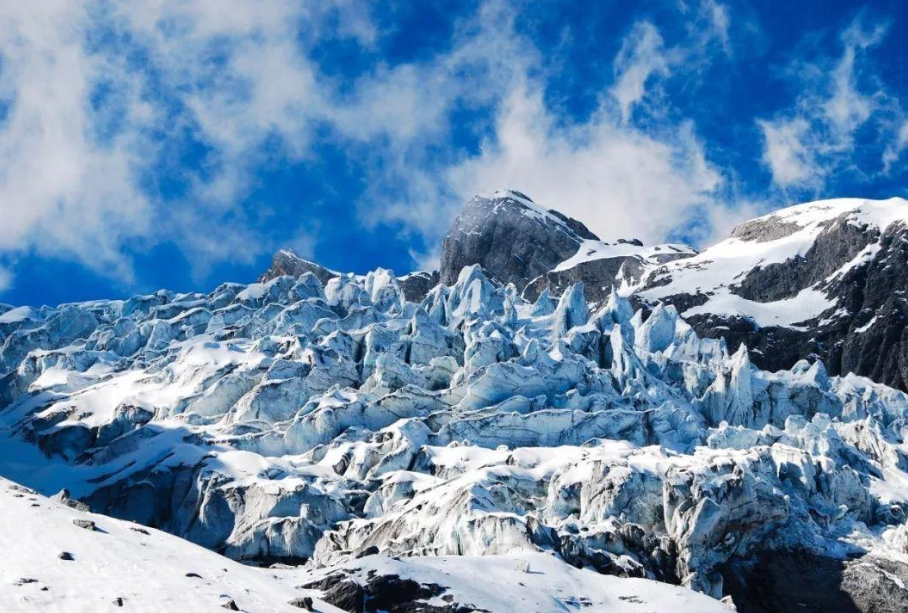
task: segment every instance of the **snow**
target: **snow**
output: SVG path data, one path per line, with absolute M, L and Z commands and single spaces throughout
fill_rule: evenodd
M 575 255 L 559 264 L 554 270 L 555 272 L 568 270 L 584 263 L 601 259 L 636 256 L 647 259 L 665 255 L 681 255 L 692 256 L 698 252 L 687 246 L 679 244 L 667 244 L 651 246 L 640 246 L 629 243 L 620 243 L 612 244 L 588 239 L 583 242 Z
M 267 594 L 286 602 L 292 586 L 343 568 L 366 581 L 372 568 L 448 585 L 459 601 L 498 611 L 555 611 L 719 611 L 722 605 L 686 588 L 718 598 L 722 588 L 715 571 L 732 556 L 744 558 L 763 547 L 847 551 L 890 526 L 877 509 L 906 490 L 904 430 L 908 427 L 908 396 L 857 376 L 829 377 L 820 363 L 797 363 L 790 371 L 763 373 L 719 341 L 699 338 L 673 307 L 657 306 L 646 321 L 617 293 L 592 313 L 579 285 L 564 293 L 555 309 L 536 307 L 485 277 L 480 267 L 467 267 L 452 287 L 435 287 L 419 305 L 407 302 L 390 270 L 343 278 L 298 294 L 286 278 L 271 285 L 229 286 L 213 294 L 164 295 L 132 306 L 93 304 L 91 319 L 78 304 L 46 315 L 86 323 L 76 340 L 29 328 L 0 350 L 8 369 L 0 379 L 0 473 L 51 495 L 63 487 L 98 510 L 147 522 L 239 560 L 308 560 L 307 569 L 236 572 L 209 563 L 201 550 L 152 531 L 154 544 L 113 519 L 96 518 L 104 532 L 69 532 L 73 512 L 39 500 L 33 515 L 0 497 L 0 547 L 19 552 L 26 537 L 37 544 L 3 570 L 54 583 L 46 595 L 24 584 L 0 599 L 28 595 L 47 608 L 55 594 L 70 594 L 78 606 L 97 595 L 99 609 L 121 589 L 116 569 L 92 557 L 110 535 L 123 536 L 109 552 L 137 577 L 133 548 L 147 557 L 149 585 L 137 584 L 123 598 L 183 589 L 184 572 L 200 573 L 198 609 L 225 592 L 253 611 L 260 582 L 277 581 Z M 787 302 L 742 304 L 722 287 L 713 293 L 714 307 L 748 312 L 764 325 L 789 325 L 826 307 L 823 295 L 812 288 Z M 111 578 L 107 586 L 92 578 L 60 576 L 46 554 L 64 548 Z M 789 236 L 767 244 L 745 244 L 743 261 L 795 253 L 803 244 Z M 676 578 L 684 588 L 594 574 L 592 559 L 633 577 Z M 50 536 L 8 529 L 31 519 L 51 526 Z
M 822 292 L 812 289 L 804 289 L 793 298 L 770 302 L 757 302 L 743 298 L 723 289 L 715 293 L 707 303 L 689 309 L 684 312 L 685 317 L 713 314 L 729 317 L 740 316 L 750 317 L 759 327 L 776 326 L 798 328 L 796 324 L 816 317 L 836 304 Z
M 222 613 L 226 602 L 233 599 L 241 610 L 251 613 L 300 612 L 298 608 L 287 603 L 312 592 L 296 589 L 289 573 L 244 566 L 196 545 L 159 531 L 103 516 L 78 511 L 19 487 L 0 477 L 0 547 L 5 552 L 0 558 L 0 611 L 56 613 L 98 613 L 106 611 L 164 612 L 183 611 Z M 315 599 L 315 610 L 325 613 L 339 613 L 340 609 Z M 86 529 L 73 524 L 74 520 L 95 521 L 97 530 Z M 72 553 L 73 561 L 62 560 L 57 557 L 62 552 Z M 113 602 L 118 598 L 123 598 L 122 608 Z
M 38 313 L 33 308 L 26 306 L 22 306 L 20 307 L 14 308 L 0 315 L 0 324 L 6 324 L 19 323 L 26 320 L 35 319 Z
M 817 289 L 809 288 L 793 298 L 775 302 L 757 302 L 743 299 L 732 294 L 731 287 L 742 280 L 753 269 L 783 262 L 805 255 L 827 223 L 843 215 L 852 223 L 869 224 L 883 229 L 894 223 L 908 221 L 908 201 L 898 198 L 883 201 L 844 199 L 818 201 L 790 207 L 756 219 L 751 222 L 775 222 L 795 225 L 789 234 L 767 241 L 745 240 L 733 237 L 725 240 L 692 257 L 668 263 L 657 274 L 670 276 L 670 283 L 640 292 L 643 297 L 654 300 L 677 294 L 702 294 L 709 297 L 708 302 L 681 313 L 685 317 L 708 313 L 749 317 L 759 325 L 795 327 L 797 323 L 816 316 L 835 305 Z M 869 246 L 844 267 L 830 276 L 838 276 L 872 256 L 877 248 L 875 244 Z
M 870 329 L 874 325 L 878 318 L 879 317 L 875 315 L 865 324 L 855 329 L 855 333 L 863 333 Z
M 731 613 L 725 604 L 689 590 L 643 579 L 614 577 L 572 567 L 552 554 L 521 552 L 512 554 L 477 557 L 430 556 L 395 559 L 378 556 L 369 556 L 349 565 L 357 569 L 354 576 L 366 577 L 372 572 L 382 575 L 395 575 L 425 584 L 434 584 L 446 587 L 457 602 L 476 609 L 495 612 L 548 613 L 554 611 L 582 611 L 588 613 Z M 440 606 L 445 602 L 436 597 Z

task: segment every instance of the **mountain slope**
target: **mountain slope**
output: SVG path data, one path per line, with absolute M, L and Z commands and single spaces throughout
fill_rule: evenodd
M 430 606 L 438 613 L 473 610 L 508 613 L 518 602 L 521 612 L 542 613 L 553 610 L 622 613 L 635 613 L 654 610 L 682 613 L 725 613 L 725 606 L 695 592 L 641 579 L 619 579 L 573 568 L 554 556 L 530 553 L 482 558 L 414 558 L 406 560 L 369 556 L 336 568 L 308 571 L 298 568 L 259 569 L 245 566 L 170 535 L 100 515 L 81 512 L 0 477 L 0 572 L 0 610 L 84 613 L 108 611 L 165 612 L 173 611 L 275 613 L 309 610 L 324 613 L 345 611 L 322 600 L 321 595 L 343 606 L 358 599 L 367 600 L 356 610 L 403 612 Z
M 463 267 L 478 264 L 494 279 L 504 283 L 513 283 L 529 300 L 534 300 L 544 291 L 559 295 L 574 283 L 583 282 L 587 299 L 598 303 L 604 301 L 613 287 L 623 285 L 634 285 L 654 266 L 676 258 L 689 257 L 697 252 L 684 245 L 662 245 L 646 248 L 637 240 L 619 241 L 616 245 L 602 242 L 580 222 L 551 209 L 546 210 L 518 191 L 500 191 L 486 196 L 477 196 L 467 204 L 445 239 L 442 250 L 440 281 L 449 285 L 454 283 Z
M 290 603 L 314 593 L 294 588 L 291 578 L 275 579 L 275 571 L 247 567 L 170 535 L 103 516 L 78 511 L 0 478 L 0 546 L 4 553 L 0 558 L 0 610 L 81 613 L 113 611 L 169 612 L 173 611 L 222 612 L 231 600 L 241 610 L 251 613 L 299 613 L 301 608 Z M 314 610 L 329 613 L 340 612 L 336 608 L 315 598 Z
M 729 344 L 746 343 L 756 364 L 771 370 L 787 368 L 803 357 L 820 356 L 832 374 L 854 372 L 903 390 L 908 380 L 908 354 L 905 334 L 906 308 L 904 293 L 908 288 L 908 253 L 906 249 L 908 202 L 901 199 L 878 201 L 843 199 L 797 205 L 739 225 L 729 239 L 688 260 L 672 262 L 653 273 L 639 295 L 648 301 L 674 304 L 701 335 L 725 338 Z
M 647 578 L 689 587 L 717 598 L 730 593 L 729 570 L 737 561 L 802 549 L 823 560 L 877 555 L 893 563 L 904 550 L 908 458 L 900 432 L 908 423 L 908 396 L 859 377 L 829 377 L 821 364 L 798 363 L 792 370 L 769 374 L 751 366 L 746 350 L 729 354 L 724 342 L 700 338 L 672 307 L 657 306 L 646 319 L 614 291 L 604 305 L 591 313 L 580 284 L 567 289 L 556 304 L 545 297 L 530 303 L 473 267 L 464 268 L 452 286 L 435 286 L 419 304 L 408 301 L 391 271 L 333 277 L 324 288 L 313 273 L 243 286 L 229 283 L 208 294 L 169 293 L 37 310 L 10 322 L 0 364 L 20 360 L 0 380 L 0 473 L 52 494 L 62 487 L 96 511 L 158 527 L 236 559 L 262 563 L 307 563 L 312 570 L 348 568 L 363 556 L 491 556 L 554 555 L 567 564 L 621 577 Z M 353 587 L 342 581 L 323 586 L 328 602 L 340 603 Z

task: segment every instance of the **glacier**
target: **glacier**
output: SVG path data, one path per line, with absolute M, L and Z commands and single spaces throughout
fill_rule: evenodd
M 582 610 L 618 579 L 668 583 L 702 593 L 725 611 L 747 595 L 737 587 L 758 561 L 781 556 L 840 561 L 851 597 L 869 610 L 906 610 L 908 575 L 908 395 L 854 373 L 832 377 L 819 359 L 797 361 L 790 369 L 768 372 L 755 367 L 745 346 L 728 347 L 723 338 L 702 338 L 671 303 L 644 305 L 617 282 L 600 301 L 590 301 L 583 282 L 531 296 L 475 264 L 464 266 L 452 282 L 435 284 L 416 301 L 393 272 L 278 275 L 254 284 L 225 284 L 208 293 L 157 292 L 127 299 L 7 310 L 0 317 L 0 475 L 71 505 L 165 531 L 246 564 L 294 566 L 294 578 L 329 606 L 366 606 L 370 576 L 423 577 L 419 585 L 437 584 L 447 568 L 460 579 L 458 599 L 445 601 L 431 591 L 415 590 L 413 599 L 450 612 L 477 596 L 466 576 L 518 582 L 524 566 L 544 568 L 555 585 L 582 571 L 585 584 L 560 610 Z M 479 610 L 510 610 L 490 592 Z M 555 610 L 534 591 L 526 610 Z M 665 604 L 656 610 L 681 611 L 682 606 Z

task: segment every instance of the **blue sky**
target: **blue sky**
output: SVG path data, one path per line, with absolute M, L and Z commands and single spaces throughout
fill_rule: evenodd
M 737 221 L 792 203 L 841 195 L 880 198 L 906 194 L 908 145 L 908 6 L 905 2 L 742 2 L 703 0 L 637 2 L 362 2 L 358 0 L 144 0 L 125 4 L 100 0 L 51 0 L 0 5 L 0 302 L 39 305 L 148 292 L 160 288 L 209 290 L 222 281 L 254 281 L 277 249 L 288 246 L 332 268 L 361 272 L 382 265 L 401 273 L 432 265 L 445 230 L 463 202 L 476 193 L 511 187 L 582 220 L 605 239 L 635 236 L 647 241 L 676 240 L 703 246 L 725 235 Z

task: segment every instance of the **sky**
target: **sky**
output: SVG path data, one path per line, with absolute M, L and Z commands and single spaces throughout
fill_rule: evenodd
M 702 248 L 726 236 L 736 222 L 798 202 L 841 196 L 877 198 L 908 195 L 908 5 L 900 0 L 861 3 L 821 0 L 794 2 L 699 0 L 622 2 L 478 0 L 418 2 L 342 0 L 46 0 L 0 3 L 0 303 L 37 305 L 134 295 L 161 289 L 209 291 L 224 281 L 254 282 L 277 249 L 288 247 L 331 268 L 361 273 L 382 265 L 401 274 L 437 264 L 441 240 L 464 203 L 477 193 L 516 188 L 540 203 L 582 220 L 603 239 L 638 237 L 645 242 L 680 241 Z

